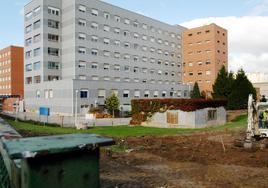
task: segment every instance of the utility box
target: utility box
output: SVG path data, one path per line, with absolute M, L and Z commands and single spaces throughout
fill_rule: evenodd
M 20 173 L 13 174 L 11 178 L 11 182 L 15 179 L 21 183 L 12 184 L 12 187 L 17 188 L 87 188 L 97 188 L 100 186 L 99 163 L 99 150 L 101 146 L 113 145 L 114 143 L 113 139 L 102 137 L 92 134 L 73 134 L 69 135 L 65 135 L 16 139 L 8 140 L 2 140 L 3 147 L 10 159 L 14 161 L 20 161 L 17 167 L 20 168 Z M 19 177 L 13 177 L 15 176 L 21 176 Z

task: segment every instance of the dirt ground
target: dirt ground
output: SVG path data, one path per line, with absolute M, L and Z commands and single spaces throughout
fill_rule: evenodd
M 130 149 L 125 152 L 113 152 L 103 151 L 101 157 L 101 187 L 107 188 L 118 187 L 145 188 L 150 187 L 155 188 L 159 187 L 163 188 L 198 187 L 226 187 L 230 188 L 235 187 L 246 187 L 250 188 L 255 187 L 267 187 L 268 177 L 268 149 L 263 149 L 247 150 L 233 146 L 234 139 L 239 138 L 245 134 L 241 131 L 229 131 L 227 130 L 223 132 L 203 133 L 181 136 L 155 137 L 149 137 L 129 138 L 123 141 L 119 140 L 117 143 Z

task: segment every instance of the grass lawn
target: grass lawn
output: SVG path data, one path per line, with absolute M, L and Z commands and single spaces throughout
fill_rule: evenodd
M 91 129 L 85 130 L 77 130 L 73 128 L 47 127 L 49 126 L 34 125 L 26 122 L 16 122 L 7 118 L 6 121 L 18 131 L 29 132 L 37 134 L 46 135 L 64 134 L 83 133 L 92 133 L 101 135 L 106 136 L 114 137 L 118 137 L 123 138 L 121 137 L 138 136 L 142 136 L 165 135 L 187 134 L 205 131 L 218 131 L 228 129 L 233 129 L 246 128 L 246 116 L 239 116 L 235 121 L 222 126 L 213 127 L 200 129 L 187 129 L 165 128 L 151 128 L 138 126 L 134 127 L 128 126 L 101 127 L 95 127 Z

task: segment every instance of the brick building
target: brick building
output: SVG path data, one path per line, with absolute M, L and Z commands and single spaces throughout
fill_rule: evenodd
M 192 85 L 197 82 L 201 91 L 205 91 L 207 96 L 210 97 L 213 89 L 212 87 L 217 77 L 219 71 L 224 65 L 228 70 L 228 34 L 227 30 L 214 24 L 204 26 L 186 30 L 183 33 L 183 82 Z
M 1 50 L 0 51 L 0 97 L 3 111 L 14 111 L 13 104 L 17 99 L 18 98 L 22 99 L 24 95 L 24 62 L 23 51 L 24 51 L 22 47 L 12 46 L 10 46 Z

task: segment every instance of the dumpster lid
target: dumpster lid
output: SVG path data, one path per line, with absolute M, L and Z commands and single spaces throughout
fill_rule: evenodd
M 3 140 L 3 145 L 11 159 L 34 158 L 39 156 L 43 156 L 53 154 L 68 152 L 83 150 L 90 150 L 102 146 L 106 146 L 115 144 L 114 140 L 110 138 L 103 137 L 93 134 L 68 134 L 70 135 L 65 135 L 49 136 L 41 137 L 25 138 L 9 140 Z

